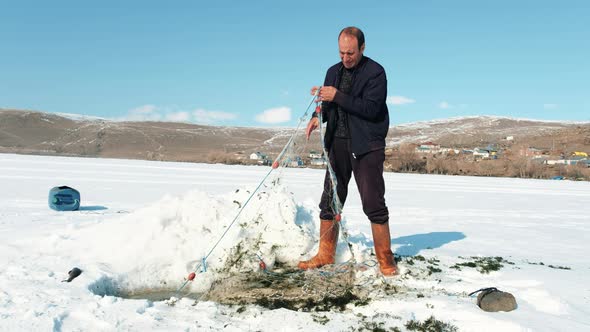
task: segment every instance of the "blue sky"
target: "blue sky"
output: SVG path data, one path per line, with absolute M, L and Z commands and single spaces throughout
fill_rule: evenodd
M 205 124 L 252 126 L 295 126 L 310 101 L 309 88 L 322 83 L 326 69 L 338 61 L 337 35 L 343 26 L 359 26 L 366 34 L 366 55 L 381 63 L 387 71 L 389 110 L 392 124 L 470 115 L 492 115 L 553 120 L 590 121 L 590 1 L 452 1 L 297 1 L 281 4 L 277 1 L 8 1 L 0 0 L 0 107 L 80 114 L 116 119 L 174 120 Z

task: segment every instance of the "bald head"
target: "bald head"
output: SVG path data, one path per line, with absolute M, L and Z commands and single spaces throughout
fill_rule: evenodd
M 339 37 L 338 36 L 339 41 L 342 36 L 342 35 L 346 35 L 354 37 L 357 40 L 359 49 L 359 51 L 361 47 L 364 47 L 365 41 L 364 33 L 358 28 L 353 26 L 349 27 L 347 27 L 341 30 Z
M 365 46 L 364 41 L 364 35 L 361 30 L 355 27 L 347 27 L 342 30 L 339 35 L 338 41 L 340 57 L 345 68 L 350 69 L 354 68 L 360 61 L 362 59 Z

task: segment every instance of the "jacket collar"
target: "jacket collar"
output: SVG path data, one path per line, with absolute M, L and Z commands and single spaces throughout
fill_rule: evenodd
M 353 72 L 355 72 L 360 68 L 367 62 L 369 58 L 363 55 L 361 59 L 358 64 L 354 67 L 352 68 Z M 341 61 L 340 64 L 338 68 L 339 73 L 341 74 L 345 67 L 344 66 Z

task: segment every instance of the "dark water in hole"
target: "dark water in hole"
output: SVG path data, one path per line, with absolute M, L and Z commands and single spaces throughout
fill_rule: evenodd
M 143 299 L 148 300 L 153 302 L 169 300 L 171 297 L 182 298 L 187 298 L 197 300 L 204 294 L 198 293 L 190 293 L 182 292 L 178 293 L 176 290 L 168 289 L 143 289 L 129 292 L 122 291 L 118 292 L 115 296 L 127 299 Z
M 162 286 L 156 287 L 146 287 L 131 289 L 122 287 L 115 279 L 105 276 L 103 276 L 87 287 L 93 293 L 100 296 L 112 296 L 127 299 L 145 299 L 153 302 L 169 300 L 171 297 L 180 298 L 186 298 L 198 300 L 202 297 L 203 293 L 192 293 L 187 289 L 185 289 L 179 293 L 176 288 Z

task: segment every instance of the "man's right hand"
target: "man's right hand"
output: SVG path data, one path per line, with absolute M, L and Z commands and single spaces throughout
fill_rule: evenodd
M 305 131 L 307 140 L 309 140 L 311 134 L 319 125 L 319 121 L 318 117 L 312 117 L 308 123 L 307 125 L 306 132 Z
M 318 90 L 318 89 L 322 88 L 319 86 L 313 86 L 311 89 L 311 95 L 316 95 L 316 94 Z

